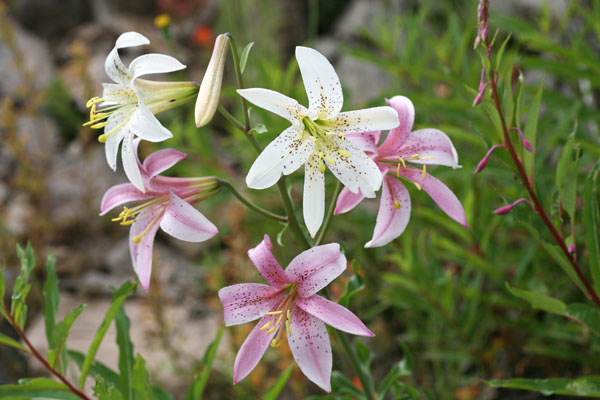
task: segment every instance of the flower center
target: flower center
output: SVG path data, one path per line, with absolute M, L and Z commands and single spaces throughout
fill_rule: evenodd
M 291 335 L 290 320 L 290 309 L 297 295 L 297 283 L 288 284 L 287 292 L 277 308 L 277 310 L 266 313 L 266 315 L 279 315 L 274 324 L 271 319 L 259 329 L 262 331 L 266 331 L 267 334 L 270 334 L 278 330 L 278 331 L 275 337 L 271 342 L 271 346 L 277 348 L 281 343 L 281 338 L 284 331 L 287 331 L 288 336 Z M 285 330 L 283 328 L 285 324 Z
M 315 145 L 316 147 L 315 152 L 318 156 L 318 169 L 321 173 L 325 173 L 326 166 L 323 160 L 324 160 L 331 165 L 335 165 L 335 161 L 332 157 L 332 149 L 336 153 L 344 157 L 350 157 L 349 153 L 342 149 L 339 149 L 332 139 L 332 137 L 339 137 L 342 141 L 346 140 L 343 134 L 339 133 L 330 132 L 320 125 L 318 121 L 314 121 L 307 117 L 304 117 L 303 122 L 305 129 L 303 132 L 306 132 L 315 138 Z

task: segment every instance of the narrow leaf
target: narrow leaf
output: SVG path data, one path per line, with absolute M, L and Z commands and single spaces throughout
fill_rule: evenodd
M 246 45 L 241 54 L 240 59 L 240 67 L 241 73 L 244 73 L 250 51 L 254 44 L 254 42 L 251 42 L 247 45 Z
M 121 306 L 118 311 L 115 317 L 115 321 L 117 333 L 116 339 L 119 350 L 119 363 L 120 383 L 119 387 L 125 399 L 126 400 L 132 399 L 132 388 L 131 379 L 132 369 L 134 364 L 133 345 L 130 339 L 130 321 L 126 314 L 123 306 Z
M 524 130 L 524 134 L 530 143 L 534 151 L 535 152 L 524 152 L 523 155 L 524 165 L 528 176 L 531 177 L 534 173 L 534 165 L 537 140 L 537 128 L 540 108 L 544 85 L 543 81 L 536 94 L 528 112 Z
M 119 381 L 119 375 L 114 371 L 105 365 L 95 360 L 90 369 L 90 374 L 97 380 L 99 376 L 108 383 L 113 386 L 118 387 Z M 73 350 L 68 350 L 67 355 L 69 359 L 74 361 L 77 366 L 81 369 L 85 358 L 84 354 L 80 352 Z
M 64 319 L 53 328 L 52 341 L 53 345 L 48 353 L 48 361 L 52 367 L 56 367 L 56 362 L 62 351 L 66 342 L 70 329 L 75 321 L 81 313 L 86 307 L 85 303 L 77 308 L 68 312 Z
M 35 378 L 33 379 L 21 379 L 18 384 L 4 385 L 0 386 L 0 398 L 13 400 L 18 399 L 43 398 L 50 399 L 79 400 L 79 396 L 73 394 L 66 385 L 49 378 Z
M 559 395 L 584 396 L 593 397 L 600 397 L 600 378 L 596 377 L 582 377 L 575 379 L 560 378 L 540 379 L 532 379 L 516 378 L 504 380 L 498 380 L 486 381 L 485 383 L 493 387 L 517 389 L 532 391 L 538 392 L 546 396 L 554 394 Z
M 591 306 L 587 304 L 583 303 L 576 303 L 568 305 L 568 306 L 566 311 L 567 315 L 578 320 L 587 326 L 595 333 L 600 336 L 600 311 L 595 306 Z
M 277 400 L 281 392 L 284 388 L 292 373 L 294 369 L 294 363 L 287 367 L 284 371 L 281 372 L 276 380 L 271 387 L 267 390 L 263 396 L 262 400 Z
M 10 346 L 18 349 L 25 352 L 29 352 L 29 350 L 14 339 L 1 333 L 0 334 L 0 344 L 2 344 Z
M 132 372 L 132 383 L 134 395 L 136 399 L 152 399 L 152 388 L 149 381 L 149 376 L 146 368 L 146 364 L 144 359 L 138 353 Z
M 192 384 L 185 396 L 185 400 L 196 400 L 201 398 L 211 372 L 212 366 L 222 335 L 224 331 L 224 327 L 220 327 L 216 337 L 208 347 L 203 358 L 203 368 L 198 379 Z
M 550 244 L 541 240 L 541 244 L 548 253 L 557 263 L 575 284 L 581 289 L 583 293 L 588 293 L 579 277 L 576 273 L 571 264 L 565 255 L 562 251 L 559 246 Z
M 585 241 L 589 254 L 589 260 L 594 289 L 597 294 L 600 294 L 600 249 L 598 200 L 597 185 L 600 166 L 600 162 L 598 162 L 593 170 L 587 176 L 584 186 L 584 198 L 583 219 L 585 227 Z
M 53 335 L 52 333 L 56 323 L 56 315 L 59 303 L 58 288 L 58 279 L 55 270 L 55 258 L 52 256 L 48 256 L 46 263 L 46 280 L 43 287 L 43 295 L 45 303 L 44 306 L 44 315 L 46 336 L 50 349 L 57 347 L 53 340 Z
M 575 146 L 575 136 L 577 129 L 577 122 L 575 122 L 574 127 L 568 138 L 567 142 L 563 148 L 559 161 L 557 164 L 555 180 L 557 187 L 560 189 L 563 185 L 566 175 L 568 166 L 570 162 L 573 150 Z
M 564 316 L 567 311 L 567 306 L 562 302 L 546 295 L 510 287 L 508 283 L 505 284 L 510 293 L 530 303 L 533 308 Z

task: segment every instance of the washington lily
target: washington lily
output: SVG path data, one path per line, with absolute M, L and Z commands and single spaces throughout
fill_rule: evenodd
M 185 154 L 173 149 L 163 149 L 150 154 L 141 165 L 136 155 L 136 162 L 147 190 L 143 193 L 130 183 L 119 184 L 108 189 L 104 195 L 101 204 L 101 216 L 114 208 L 130 202 L 144 201 L 140 204 L 131 208 L 123 207 L 123 211 L 112 221 L 121 221 L 120 225 L 131 225 L 129 236 L 130 240 L 130 251 L 134 269 L 143 288 L 148 292 L 152 265 L 152 254 L 154 238 L 159 227 L 165 232 L 178 239 L 191 242 L 200 242 L 210 239 L 218 233 L 217 228 L 201 213 L 191 205 L 217 193 L 219 189 L 219 183 L 215 177 L 191 178 L 183 178 L 165 177 L 158 175 L 184 158 Z M 136 151 L 138 140 L 132 145 Z
M 254 369 L 269 346 L 279 347 L 283 334 L 287 333 L 288 344 L 296 362 L 305 376 L 326 391 L 330 391 L 330 380 L 332 365 L 331 347 L 325 323 L 335 328 L 357 335 L 374 336 L 372 332 L 349 310 L 316 294 L 342 273 L 346 268 L 346 258 L 340 251 L 339 244 L 335 243 L 318 246 L 303 252 L 293 259 L 284 271 L 271 252 L 273 247 L 267 234 L 263 241 L 256 247 L 248 251 L 248 256 L 268 284 L 249 283 L 232 285 L 221 289 L 218 294 L 223 305 L 225 325 L 230 326 L 249 322 L 260 318 L 259 322 L 251 332 L 242 345 L 235 359 L 233 379 L 235 384 L 242 380 Z
M 160 54 L 146 54 L 136 58 L 126 67 L 122 62 L 118 53 L 119 49 L 149 44 L 149 40 L 141 34 L 134 32 L 126 32 L 119 36 L 114 47 L 105 60 L 105 72 L 115 83 L 104 83 L 102 97 L 95 97 L 89 100 L 86 106 L 90 109 L 90 121 L 85 124 L 97 129 L 104 128 L 104 133 L 97 139 L 105 144 L 106 159 L 110 167 L 115 171 L 119 144 L 123 143 L 121 152 L 124 171 L 132 184 L 141 192 L 145 191 L 133 146 L 134 137 L 154 142 L 160 142 L 172 137 L 171 132 L 163 126 L 154 115 L 155 114 L 193 100 L 198 91 L 197 85 L 192 82 L 162 82 L 139 79 L 143 75 L 165 73 L 183 69 L 185 66 L 172 57 Z
M 411 202 L 408 190 L 401 180 L 414 184 L 419 190 L 423 189 L 447 215 L 461 224 L 467 226 L 465 212 L 460 202 L 450 189 L 427 172 L 426 165 L 442 165 L 458 168 L 458 157 L 452 142 L 445 133 L 436 129 L 423 129 L 411 132 L 414 120 L 414 107 L 411 101 L 403 96 L 396 96 L 386 102 L 394 108 L 400 121 L 400 127 L 391 130 L 382 145 L 378 147 L 380 131 L 348 135 L 348 139 L 353 142 L 373 158 L 384 175 L 384 182 L 379 210 L 372 240 L 366 243 L 364 247 L 377 247 L 385 245 L 399 236 L 408 225 L 411 209 Z M 336 215 L 351 210 L 367 196 L 344 189 L 338 198 L 335 211 Z M 411 166 L 411 163 L 422 165 L 422 170 Z
M 289 175 L 305 163 L 305 175 L 303 201 L 303 213 L 305 222 L 309 232 L 314 237 L 321 225 L 324 215 L 325 197 L 324 173 L 327 167 L 345 186 L 350 192 L 357 193 L 361 192 L 365 197 L 374 197 L 382 182 L 382 175 L 376 165 L 367 155 L 351 142 L 343 140 L 345 134 L 362 132 L 379 129 L 390 129 L 398 126 L 398 119 L 393 109 L 389 107 L 379 107 L 347 112 L 340 112 L 343 104 L 343 94 L 339 79 L 333 67 L 325 57 L 315 50 L 304 47 L 296 47 L 296 56 L 309 101 L 309 107 L 305 108 L 295 100 L 272 90 L 258 88 L 238 90 L 239 94 L 252 103 L 276 114 L 290 121 L 292 125 L 281 133 L 276 139 L 269 144 L 254 162 L 246 178 L 246 183 L 250 188 L 263 189 L 271 186 L 277 182 L 282 174 Z

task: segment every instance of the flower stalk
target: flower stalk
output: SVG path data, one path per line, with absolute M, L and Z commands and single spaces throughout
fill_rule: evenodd
M 223 187 L 227 189 L 243 204 L 249 208 L 267 217 L 275 220 L 280 222 L 287 223 L 289 217 L 276 214 L 265 209 L 255 204 L 243 196 L 229 181 L 219 178 L 217 178 L 221 185 Z

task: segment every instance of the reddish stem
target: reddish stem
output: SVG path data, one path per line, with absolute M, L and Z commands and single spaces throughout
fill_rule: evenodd
M 4 303 L 3 307 L 6 312 L 9 322 L 26 345 L 29 349 L 32 355 L 36 357 L 44 366 L 48 370 L 54 375 L 62 382 L 75 394 L 81 398 L 85 400 L 92 400 L 87 396 L 80 390 L 68 381 L 63 375 L 50 365 L 47 361 L 35 348 L 30 342 L 24 333 L 17 324 L 13 316 L 10 311 Z

